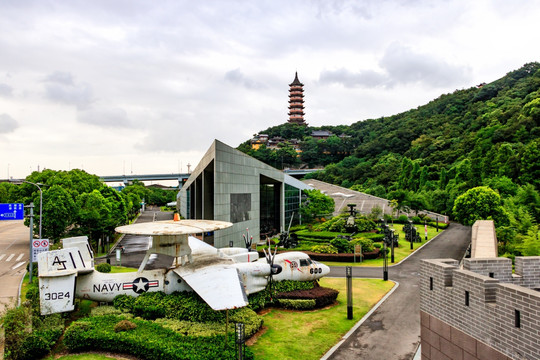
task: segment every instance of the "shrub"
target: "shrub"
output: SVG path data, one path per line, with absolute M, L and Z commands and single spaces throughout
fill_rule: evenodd
M 123 314 L 126 317 L 132 317 L 132 315 L 127 313 L 123 313 L 119 308 L 115 308 L 114 306 L 100 306 L 91 309 L 91 316 L 115 315 L 119 315 Z
M 288 309 L 297 310 L 309 310 L 314 309 L 316 305 L 316 301 L 313 299 L 300 299 L 296 300 L 292 299 L 277 299 L 277 302 L 280 307 Z
M 397 223 L 403 224 L 407 223 L 409 219 L 408 218 L 406 215 L 401 215 L 394 221 Z
M 336 230 L 331 230 L 331 228 L 335 228 L 334 229 L 338 227 L 338 225 L 335 225 L 336 223 L 341 224 L 340 226 L 344 226 L 345 222 L 346 224 L 346 219 L 347 215 L 346 214 L 342 214 L 332 218 L 320 224 L 314 226 L 314 230 L 319 231 L 336 231 Z M 339 232 L 343 231 L 341 230 L 337 230 Z
M 120 320 L 114 327 L 114 331 L 116 332 L 129 331 L 134 330 L 137 326 L 136 324 L 131 321 L 127 320 Z
M 380 243 L 374 243 L 373 246 L 375 248 L 380 249 L 382 248 L 382 244 Z
M 353 246 L 359 244 L 360 244 L 362 248 L 362 252 L 371 252 L 375 249 L 374 244 L 372 240 L 365 238 L 358 238 L 351 241 L 351 245 Z
M 90 348 L 129 354 L 141 359 L 235 359 L 234 345 L 224 349 L 223 345 L 225 338 L 221 336 L 198 337 L 186 336 L 166 328 L 155 322 L 145 320 L 133 319 L 133 323 L 137 325 L 135 329 L 125 332 L 114 332 L 114 326 L 123 318 L 114 315 L 90 317 L 72 323 L 65 332 L 64 343 L 69 350 L 74 352 L 86 350 Z M 250 349 L 246 347 L 245 359 L 253 359 L 253 355 Z M 235 336 L 230 335 L 227 340 L 232 344 Z
M 259 292 L 248 295 L 248 299 L 249 303 L 248 307 L 255 311 L 257 311 L 264 308 L 267 304 L 271 303 L 270 297 L 270 292 L 266 290 L 264 290 Z
M 98 272 L 105 273 L 110 273 L 111 271 L 111 265 L 107 263 L 99 263 L 95 268 Z
M 30 304 L 26 303 L 27 306 L 21 306 L 7 311 L 4 317 L 5 339 L 5 359 L 16 360 L 27 360 L 40 358 L 49 353 L 62 333 L 63 327 L 63 322 L 60 316 L 57 314 L 46 316 L 34 316 L 32 319 Z M 26 324 L 33 324 L 34 331 L 30 333 L 30 327 Z
M 124 295 L 119 295 L 114 298 L 113 302 L 113 306 L 118 309 L 124 311 L 132 311 L 136 298 L 132 296 Z
M 422 222 L 422 219 L 418 216 L 414 216 L 410 219 L 414 222 L 412 223 L 418 224 Z
M 320 253 L 337 254 L 338 252 L 338 250 L 333 246 L 329 244 L 325 244 L 327 245 L 319 245 L 312 247 L 311 251 L 315 252 L 316 253 Z
M 355 224 L 357 227 L 357 232 L 368 232 L 376 229 L 377 227 L 376 223 L 373 221 L 364 217 L 360 217 L 355 219 Z
M 353 245 L 346 239 L 339 237 L 337 237 L 330 242 L 331 245 L 337 249 L 338 253 L 351 253 L 353 250 Z
M 5 338 L 4 342 L 5 348 L 5 359 L 24 359 L 24 352 L 22 345 L 29 334 L 27 330 L 27 324 L 29 324 L 30 316 L 29 308 L 22 306 L 7 310 L 3 320 L 5 332 Z

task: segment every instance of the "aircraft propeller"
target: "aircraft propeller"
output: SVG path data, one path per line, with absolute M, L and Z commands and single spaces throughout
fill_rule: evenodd
M 268 253 L 264 248 L 263 251 L 268 264 L 270 265 L 270 272 L 268 280 L 268 284 L 270 291 L 270 295 L 272 296 L 273 279 L 273 275 L 276 275 L 282 272 L 282 266 L 274 263 L 275 258 L 277 251 L 277 246 L 276 244 L 273 254 L 272 251 L 270 243 L 270 240 L 268 240 Z

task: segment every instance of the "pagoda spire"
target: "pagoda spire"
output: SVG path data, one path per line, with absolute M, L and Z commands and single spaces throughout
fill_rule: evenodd
M 290 86 L 289 93 L 289 118 L 288 123 L 290 123 L 307 126 L 307 124 L 304 119 L 304 101 L 303 88 L 304 84 L 299 81 L 297 72 L 296 71 L 294 81 L 288 86 Z

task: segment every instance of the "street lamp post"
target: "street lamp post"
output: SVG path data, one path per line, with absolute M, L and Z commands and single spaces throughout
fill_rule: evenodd
M 383 280 L 386 281 L 388 280 L 388 267 L 387 250 L 387 246 L 386 241 L 383 241 L 383 253 L 384 251 L 383 258 Z
M 24 180 L 24 181 L 22 182 L 31 184 L 35 186 L 39 189 L 40 193 L 40 204 L 39 223 L 39 237 L 41 240 L 42 236 L 42 205 L 43 193 L 41 188 L 40 185 L 42 186 L 45 184 L 39 183 L 35 183 Z
M 394 263 L 394 245 L 395 235 L 394 233 L 395 229 L 391 229 L 390 237 L 391 239 L 391 263 Z
M 410 248 L 410 250 L 413 250 L 413 233 L 412 231 L 413 223 L 410 219 L 409 221 L 409 226 L 410 224 L 409 231 Z

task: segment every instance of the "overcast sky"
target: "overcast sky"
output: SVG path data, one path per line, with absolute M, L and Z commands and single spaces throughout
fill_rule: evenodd
M 79 168 L 98 175 L 138 174 L 186 172 L 188 162 L 194 167 L 215 138 L 235 147 L 259 131 L 287 122 L 288 90 L 296 71 L 304 84 L 306 121 L 313 126 L 351 124 L 357 121 L 391 115 L 420 106 L 443 94 L 495 80 L 528 62 L 540 61 L 540 0 L 519 1 L 451 0 L 424 1 L 420 0 L 296 1 L 285 0 L 253 1 L 196 1 L 78 0 L 52 1 L 0 0 L 0 178 L 23 178 L 39 167 L 60 170 Z

